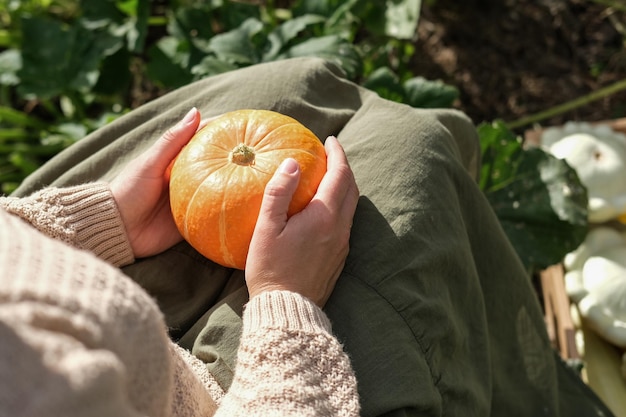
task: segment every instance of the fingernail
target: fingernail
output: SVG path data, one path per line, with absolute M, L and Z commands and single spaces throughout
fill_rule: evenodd
M 184 117 L 182 121 L 184 125 L 185 124 L 189 124 L 193 121 L 195 117 L 197 112 L 197 108 L 196 107 L 192 107 Z
M 337 140 L 336 136 L 332 135 L 331 135 L 329 136 L 328 136 L 324 142 L 324 145 L 326 145 L 326 143 L 329 143 L 334 140 L 334 141 L 338 141 Z
M 288 174 L 294 174 L 299 168 L 298 162 L 291 158 L 286 158 L 281 164 L 279 168 L 280 172 Z

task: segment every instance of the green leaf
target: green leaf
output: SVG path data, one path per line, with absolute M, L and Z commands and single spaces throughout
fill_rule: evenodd
M 537 148 L 526 150 L 515 179 L 508 187 L 487 195 L 505 231 L 528 270 L 539 270 L 561 262 L 565 255 L 575 249 L 583 242 L 587 232 L 587 191 L 580 183 L 576 174 L 565 162 L 554 157 Z
M 15 141 L 26 140 L 30 138 L 29 132 L 23 128 L 0 128 L 0 143 L 4 143 L 6 141 L 11 141 L 11 142 Z
M 362 72 L 362 61 L 357 51 L 352 44 L 338 36 L 334 35 L 308 39 L 292 47 L 277 57 L 279 59 L 308 56 L 314 56 L 323 58 L 335 63 L 341 67 L 346 73 L 348 77 L 353 79 Z
M 84 124 L 67 122 L 56 125 L 53 130 L 56 134 L 41 139 L 42 144 L 50 146 L 55 145 L 60 145 L 65 147 L 85 137 L 88 132 L 86 127 Z
M 89 0 L 81 0 L 80 5 L 82 12 L 82 24 L 92 30 L 99 30 L 104 28 L 113 26 L 117 27 L 123 24 L 125 19 L 125 14 L 121 7 L 113 0 L 101 0 L 97 1 Z M 133 7 L 129 2 L 128 7 Z
M 27 155 L 21 152 L 14 152 L 10 154 L 8 160 L 22 172 L 27 175 L 35 171 L 39 167 L 39 163 L 34 159 Z
M 106 57 L 102 62 L 100 68 L 100 75 L 96 84 L 93 88 L 93 92 L 107 95 L 111 95 L 117 93 L 123 93 L 127 91 L 132 81 L 132 75 L 129 70 L 131 63 L 131 54 L 128 49 L 122 48 L 114 54 Z
M 379 38 L 388 37 L 387 32 L 387 6 L 386 1 L 371 1 L 361 0 L 356 2 L 351 11 L 359 18 L 359 27 L 367 28 L 366 30 L 369 37 L 376 42 Z M 380 46 L 384 47 L 381 42 Z
M 335 34 L 343 36 L 343 37 L 352 39 L 355 31 L 359 24 L 358 18 L 354 13 L 353 9 L 360 0 L 349 0 L 341 3 L 328 18 L 325 27 L 325 32 L 328 34 Z
M 313 14 L 326 16 L 330 16 L 332 13 L 342 2 L 337 0 L 302 0 L 296 5 L 295 9 L 295 13 L 300 15 L 309 14 Z
M 188 71 L 190 54 L 184 43 L 173 37 L 163 37 L 148 51 L 149 60 L 146 72 L 150 79 L 162 86 L 169 88 L 176 88 L 187 84 L 193 80 L 189 69 Z
M 310 25 L 320 23 L 325 21 L 324 17 L 317 15 L 306 14 L 306 15 L 297 17 L 285 22 L 279 26 L 268 35 L 269 49 L 263 56 L 263 61 L 270 61 L 277 57 L 281 51 L 295 39 L 304 29 Z
M 0 84 L 5 85 L 16 85 L 20 82 L 17 73 L 22 67 L 22 61 L 20 51 L 15 49 L 10 49 L 0 52 Z
M 436 81 L 428 80 L 422 77 L 415 77 L 406 81 L 404 84 L 406 99 L 406 103 L 414 107 L 423 108 L 447 108 L 452 106 L 454 102 L 459 96 L 459 92 L 456 87 L 445 84 L 440 81 Z
M 587 191 L 580 181 L 576 173 L 564 160 L 560 160 L 538 148 L 523 149 L 518 138 L 500 123 L 479 125 L 479 134 L 482 142 L 489 142 L 482 147 L 493 151 L 484 154 L 484 163 L 492 168 L 482 172 L 495 177 L 487 180 L 482 179 L 481 183 L 490 184 L 489 188 L 484 191 L 505 232 L 528 271 L 535 271 L 561 262 L 564 256 L 579 246 L 585 238 L 588 226 L 587 219 Z
M 150 15 L 150 4 L 149 0 L 133 0 L 134 6 L 131 12 L 131 17 L 128 24 L 129 29 L 127 33 L 127 37 L 130 51 L 133 52 L 138 53 L 143 51 L 148 32 L 148 22 Z
M 478 132 L 480 139 L 482 165 L 481 170 L 480 187 L 486 194 L 505 187 L 514 180 L 521 158 L 522 148 L 521 139 L 508 129 L 502 121 L 495 121 L 491 123 L 483 123 L 478 126 Z
M 197 64 L 192 67 L 191 72 L 194 75 L 196 79 L 227 72 L 238 68 L 235 64 L 229 63 L 218 59 L 212 56 L 206 56 Z
M 4 29 L 0 29 L 0 48 L 11 48 L 17 46 L 14 37 L 9 30 Z
M 246 20 L 251 19 L 261 20 L 261 9 L 259 5 L 265 2 L 249 1 L 243 1 L 221 0 L 219 1 L 213 1 L 211 7 L 212 6 L 214 18 L 225 30 L 233 29 L 241 26 Z M 200 4 L 204 4 L 204 1 L 199 1 Z
M 116 7 L 125 14 L 132 17 L 136 17 L 138 13 L 138 4 L 141 3 L 137 0 L 117 0 L 115 3 Z
M 243 22 L 241 26 L 228 32 L 217 35 L 211 38 L 209 44 L 210 48 L 218 58 L 227 62 L 249 65 L 260 62 L 260 55 L 258 50 L 252 41 L 253 36 L 262 31 L 263 27 L 263 23 L 259 20 L 255 18 L 250 18 Z
M 386 0 L 387 5 L 385 13 L 386 19 L 385 33 L 389 36 L 399 39 L 405 39 L 409 40 L 416 37 L 416 31 L 420 14 L 421 0 Z
M 168 24 L 168 32 L 173 36 L 179 39 L 185 39 L 196 48 L 206 53 L 211 52 L 209 45 L 209 39 L 215 35 L 210 23 L 212 17 L 210 9 L 206 7 L 181 7 L 174 10 L 173 15 Z
M 22 96 L 35 96 L 43 99 L 52 97 L 68 90 L 89 91 L 96 83 L 99 76 L 99 66 L 103 57 L 113 53 L 121 47 L 121 41 L 106 32 L 98 32 L 89 30 L 76 23 L 72 25 L 65 25 L 60 22 L 40 17 L 22 18 L 23 38 L 23 48 L 22 53 L 23 65 L 18 74 L 21 81 L 18 90 Z
M 82 0 L 81 5 L 83 13 L 81 21 L 82 25 L 91 30 L 104 30 L 109 32 L 112 36 L 120 38 L 126 38 L 129 51 L 138 53 L 143 51 L 148 29 L 148 23 L 150 11 L 150 2 L 147 0 L 102 0 L 98 1 L 86 0 Z
M 0 106 L 0 124 L 17 126 L 24 127 L 30 127 L 38 129 L 44 129 L 46 126 L 46 124 L 37 118 L 26 113 L 9 107 L 4 106 Z
M 362 84 L 362 86 L 376 92 L 380 97 L 390 100 L 403 103 L 405 92 L 398 77 L 389 67 L 380 67 L 371 73 L 367 79 Z

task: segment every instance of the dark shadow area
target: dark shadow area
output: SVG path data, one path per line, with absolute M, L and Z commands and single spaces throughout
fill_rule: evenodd
M 415 73 L 433 79 L 440 79 L 459 88 L 461 94 L 458 107 L 469 115 L 477 123 L 499 119 L 511 121 L 539 112 L 590 93 L 626 77 L 626 9 L 608 7 L 599 1 L 587 0 L 554 1 L 550 0 L 472 0 L 464 2 L 453 0 L 436 0 L 429 5 L 424 2 L 418 30 L 419 34 L 413 66 Z M 561 124 L 568 120 L 594 121 L 626 116 L 626 92 L 622 92 L 545 121 L 543 125 Z

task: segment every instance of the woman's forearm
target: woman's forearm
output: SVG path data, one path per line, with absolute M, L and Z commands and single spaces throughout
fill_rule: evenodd
M 133 262 L 134 258 L 118 209 L 107 184 L 100 182 L 62 188 L 47 187 L 25 198 L 5 197 L 0 198 L 0 208 L 21 218 L 46 235 L 81 249 L 91 251 L 102 259 L 116 266 L 122 266 Z
M 234 381 L 221 403 L 218 416 L 289 416 L 314 415 L 359 416 L 359 403 L 356 380 L 348 358 L 337 339 L 332 335 L 328 318 L 313 302 L 295 293 L 283 291 L 271 291 L 253 298 L 246 307 L 243 319 L 243 331 L 238 353 Z

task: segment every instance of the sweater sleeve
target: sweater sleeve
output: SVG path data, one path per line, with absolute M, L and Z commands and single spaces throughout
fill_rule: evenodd
M 0 197 L 0 207 L 26 221 L 46 235 L 69 244 L 74 247 L 90 251 L 102 259 L 118 267 L 132 263 L 134 257 L 119 211 L 107 183 L 98 182 L 63 188 L 48 187 L 24 198 Z
M 243 328 L 234 379 L 230 388 L 220 405 L 217 416 L 358 416 L 360 412 L 356 380 L 348 358 L 339 342 L 331 333 L 331 325 L 326 315 L 313 302 L 295 293 L 283 291 L 276 291 L 262 294 L 254 298 L 247 304 L 243 318 Z
M 153 299 L 122 272 L 85 251 L 79 250 L 47 237 L 0 209 L 0 330 L 0 416 L 131 417 L 196 417 L 212 415 L 217 406 L 212 396 L 220 398 L 219 386 L 197 360 L 170 341 L 162 315 Z

